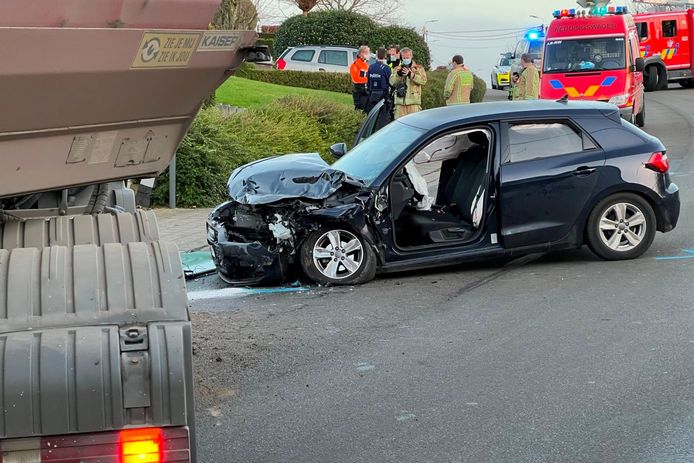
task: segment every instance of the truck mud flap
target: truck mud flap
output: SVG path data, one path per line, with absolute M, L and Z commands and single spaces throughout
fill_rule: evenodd
M 0 409 L 4 411 L 0 424 L 0 439 L 34 437 L 106 431 L 135 426 L 179 426 L 192 425 L 193 409 L 191 366 L 191 328 L 188 322 L 152 323 L 146 328 L 147 348 L 143 350 L 124 350 L 121 341 L 121 329 L 117 326 L 96 326 L 44 330 L 0 334 L 0 375 L 3 379 L 0 388 Z
M 159 231 L 155 212 L 141 210 L 134 213 L 106 214 L 53 217 L 49 219 L 39 218 L 0 224 L 0 249 L 8 250 L 26 247 L 72 246 L 87 244 L 94 244 L 98 246 L 109 243 L 116 243 L 127 244 L 133 242 L 147 242 L 159 240 Z

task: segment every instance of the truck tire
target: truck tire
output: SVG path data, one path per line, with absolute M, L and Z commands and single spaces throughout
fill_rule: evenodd
M 658 86 L 658 74 L 656 66 L 648 66 L 644 75 L 645 91 L 650 92 L 655 91 Z
M 667 70 L 661 67 L 657 67 L 658 73 L 658 79 L 657 90 L 661 91 L 663 90 L 667 90 L 669 87 L 668 75 Z
M 646 111 L 646 104 L 644 99 L 644 101 L 641 110 L 636 116 L 635 119 L 635 125 L 641 128 L 645 127 Z
M 86 215 L 31 219 L 0 224 L 0 249 L 10 249 L 26 247 L 72 246 L 84 244 L 95 244 L 99 246 L 108 243 L 150 242 L 159 240 L 159 231 L 156 216 L 153 211 L 140 210 L 135 213 Z
M 587 244 L 594 253 L 605 260 L 624 260 L 637 258 L 647 251 L 653 241 L 656 231 L 656 219 L 654 211 L 648 202 L 636 194 L 628 193 L 619 193 L 606 198 L 596 205 L 590 215 L 587 225 L 586 234 Z M 638 220 L 638 223 L 629 223 L 630 219 Z M 616 224 L 613 231 L 612 223 Z
M 334 225 L 321 228 L 309 234 L 301 247 L 300 255 L 302 269 L 308 278 L 317 283 L 339 285 L 353 285 L 365 283 L 374 279 L 377 268 L 377 261 L 375 253 L 368 242 L 358 234 L 341 225 Z

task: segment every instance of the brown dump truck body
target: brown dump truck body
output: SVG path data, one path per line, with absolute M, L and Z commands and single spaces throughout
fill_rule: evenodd
M 0 197 L 121 179 L 154 176 L 165 169 L 203 99 L 218 87 L 243 60 L 240 50 L 255 45 L 255 32 L 205 31 L 218 3 L 210 0 L 37 0 L 4 0 L 0 5 L 0 43 L 13 45 L 0 47 L 0 102 L 0 172 L 4 173 L 0 186 Z M 172 30 L 181 26 L 198 29 Z
M 155 216 L 148 212 L 109 214 L 121 207 L 105 207 L 101 197 L 111 181 L 155 176 L 166 168 L 202 102 L 239 66 L 255 42 L 256 32 L 208 31 L 208 26 L 220 0 L 1 0 L 0 5 L 0 225 L 0 462 L 195 462 L 194 407 L 192 385 L 192 344 L 183 271 L 176 246 L 160 241 Z M 65 203 L 78 197 L 94 203 L 82 208 L 91 215 L 69 216 L 69 208 L 43 206 L 40 198 L 57 193 Z M 25 214 L 32 203 L 34 214 Z

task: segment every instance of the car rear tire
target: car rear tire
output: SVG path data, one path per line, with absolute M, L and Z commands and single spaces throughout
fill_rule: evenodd
M 658 72 L 656 66 L 649 66 L 644 74 L 645 91 L 650 92 L 656 90 L 658 85 Z
M 377 264 L 375 252 L 363 237 L 343 227 L 337 226 L 327 226 L 309 234 L 301 247 L 300 256 L 302 269 L 308 278 L 317 283 L 340 285 L 352 285 L 365 283 L 374 279 L 376 274 Z
M 648 202 L 639 196 L 631 193 L 619 193 L 605 199 L 595 206 L 589 218 L 586 231 L 588 245 L 595 254 L 606 260 L 624 260 L 637 258 L 647 251 L 654 239 L 656 230 L 656 219 L 654 211 Z
M 646 107 L 645 100 L 642 105 L 641 111 L 636 115 L 635 120 L 635 125 L 641 128 L 645 126 L 646 112 Z

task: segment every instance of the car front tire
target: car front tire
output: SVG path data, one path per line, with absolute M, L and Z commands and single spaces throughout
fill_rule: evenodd
M 587 226 L 587 242 L 591 250 L 600 257 L 606 260 L 623 260 L 634 259 L 645 253 L 649 248 L 654 240 L 656 229 L 656 219 L 654 211 L 648 202 L 640 196 L 630 193 L 618 193 L 603 200 L 592 210 Z
M 312 232 L 308 235 L 301 248 L 300 253 L 301 266 L 307 277 L 316 283 L 339 285 L 351 285 L 362 284 L 374 279 L 377 268 L 377 262 L 375 253 L 365 239 L 352 231 L 340 226 L 328 226 Z

